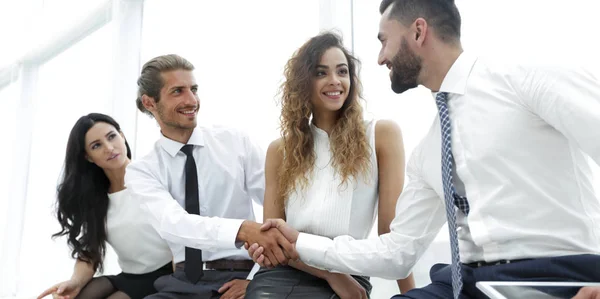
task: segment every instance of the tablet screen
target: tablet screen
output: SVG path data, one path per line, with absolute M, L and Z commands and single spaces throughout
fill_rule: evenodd
M 539 299 L 561 299 L 566 298 L 570 299 L 575 296 L 581 287 L 582 286 L 547 286 L 549 285 L 538 286 L 496 285 L 491 287 L 508 299 L 518 298 Z
M 592 286 L 596 287 L 600 286 L 600 283 L 596 282 L 538 282 L 494 281 L 478 281 L 475 286 L 491 299 L 514 299 L 518 298 L 539 299 L 561 299 L 566 298 L 570 299 L 575 296 L 580 289 L 585 286 Z

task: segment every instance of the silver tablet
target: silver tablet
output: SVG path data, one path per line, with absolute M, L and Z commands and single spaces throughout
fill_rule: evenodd
M 476 287 L 489 297 L 491 299 L 514 299 L 518 298 L 539 299 L 547 299 L 566 298 L 571 299 L 578 292 L 581 287 L 588 286 L 600 286 L 600 283 L 565 282 L 519 282 L 497 281 L 481 281 L 476 283 Z

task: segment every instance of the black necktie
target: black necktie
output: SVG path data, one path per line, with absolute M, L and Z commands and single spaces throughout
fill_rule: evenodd
M 200 213 L 199 205 L 198 180 L 196 164 L 193 155 L 193 145 L 187 144 L 181 148 L 181 151 L 186 154 L 187 157 L 185 165 L 185 205 L 186 211 L 190 214 L 194 214 L 199 215 Z M 200 249 L 185 247 L 185 266 L 184 271 L 189 281 L 195 284 L 203 275 L 202 252 Z

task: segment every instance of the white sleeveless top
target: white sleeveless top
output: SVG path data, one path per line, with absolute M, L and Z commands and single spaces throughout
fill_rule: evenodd
M 106 221 L 107 237 L 107 241 L 115 251 L 118 257 L 118 264 L 123 272 L 133 274 L 139 274 L 148 273 L 158 269 L 172 260 L 172 255 L 168 246 L 151 225 L 148 220 L 141 211 L 141 205 L 131 197 L 128 190 L 124 190 L 110 194 L 108 194 L 109 200 L 109 204 Z
M 376 120 L 366 122 L 366 136 L 371 149 L 370 159 L 371 165 L 368 171 L 367 180 L 363 174 L 357 178 L 350 178 L 346 184 L 340 185 L 341 177 L 332 166 L 332 153 L 330 149 L 329 137 L 327 133 L 311 124 L 311 129 L 314 139 L 314 147 L 316 158 L 312 173 L 309 177 L 309 184 L 305 189 L 296 188 L 290 195 L 286 202 L 285 209 L 287 223 L 298 231 L 332 238 L 342 235 L 349 235 L 356 239 L 366 239 L 372 229 L 377 211 L 378 197 L 378 171 L 375 147 L 375 135 L 374 131 Z

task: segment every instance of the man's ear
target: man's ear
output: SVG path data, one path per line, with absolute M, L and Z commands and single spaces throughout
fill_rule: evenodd
M 148 111 L 153 112 L 156 110 L 156 102 L 154 98 L 144 94 L 141 99 L 142 99 L 142 103 L 143 105 Z
M 428 33 L 428 25 L 426 21 L 422 18 L 417 18 L 414 23 L 414 27 L 415 33 L 414 31 L 414 36 L 416 43 L 420 46 L 422 46 Z

